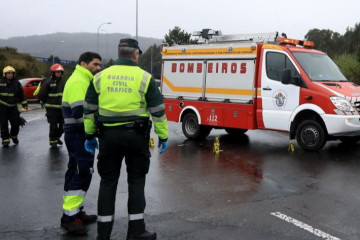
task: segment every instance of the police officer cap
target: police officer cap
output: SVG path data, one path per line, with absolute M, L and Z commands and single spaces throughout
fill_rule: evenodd
M 126 39 L 121 39 L 119 43 L 119 47 L 130 47 L 138 49 L 140 54 L 142 54 L 142 52 L 139 47 L 137 40 L 129 38 L 124 38 Z

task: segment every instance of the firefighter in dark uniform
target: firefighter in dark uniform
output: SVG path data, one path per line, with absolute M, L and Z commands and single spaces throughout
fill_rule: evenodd
M 64 121 L 63 119 L 61 106 L 62 100 L 62 96 L 65 84 L 65 80 L 61 78 L 63 77 L 64 70 L 63 66 L 59 64 L 53 64 L 50 69 L 51 75 L 51 79 L 44 79 L 41 85 L 39 95 L 39 99 L 45 104 L 47 120 L 50 125 L 49 130 L 49 141 L 51 148 L 56 148 L 57 144 L 62 145 L 63 143 L 60 139 L 63 133 L 63 127 Z
M 0 120 L 1 130 L 2 146 L 6 148 L 10 143 L 10 137 L 15 145 L 19 144 L 18 135 L 19 131 L 19 127 L 22 123 L 17 105 L 20 103 L 26 111 L 28 108 L 27 101 L 26 101 L 22 87 L 19 81 L 15 77 L 15 70 L 12 66 L 8 66 L 3 69 L 3 79 L 0 79 Z M 11 129 L 9 134 L 9 130 L 8 121 L 11 125 Z
M 160 154 L 167 150 L 168 127 L 163 98 L 152 76 L 137 65 L 141 51 L 136 40 L 127 38 L 119 41 L 119 57 L 112 66 L 95 75 L 93 80 L 90 84 L 85 98 L 84 109 L 84 121 L 87 138 L 85 145 L 86 150 L 93 154 L 97 145 L 96 135 L 99 140 L 98 171 L 101 178 L 98 202 L 98 239 L 110 239 L 114 219 L 116 191 L 123 157 L 127 166 L 129 196 L 128 197 L 128 210 L 129 218 L 127 240 L 143 239 L 150 240 L 156 239 L 156 233 L 146 230 L 144 221 L 145 199 L 144 191 L 146 175 L 149 169 L 150 161 L 149 141 L 152 122 L 148 119 L 151 115 L 154 122 L 155 132 L 159 138 Z

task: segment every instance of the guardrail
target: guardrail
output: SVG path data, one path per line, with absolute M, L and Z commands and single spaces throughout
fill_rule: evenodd
M 64 60 L 60 59 L 60 64 L 65 65 L 69 65 L 74 66 L 78 63 L 76 61 L 72 60 Z M 39 62 L 52 63 L 52 59 L 41 57 L 35 57 Z

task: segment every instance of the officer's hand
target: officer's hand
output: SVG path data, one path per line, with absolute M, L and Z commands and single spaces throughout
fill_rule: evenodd
M 87 152 L 88 152 L 93 155 L 95 154 L 95 148 L 98 148 L 98 143 L 96 139 L 97 138 L 93 138 L 89 140 L 86 140 L 84 146 Z
M 167 150 L 168 146 L 167 140 L 163 140 L 159 139 L 158 146 L 159 149 L 161 146 L 160 153 L 161 154 L 163 153 Z

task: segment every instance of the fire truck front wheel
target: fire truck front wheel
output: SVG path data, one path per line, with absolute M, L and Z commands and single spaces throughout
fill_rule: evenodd
M 212 128 L 208 126 L 199 125 L 197 117 L 194 113 L 187 113 L 184 117 L 182 121 L 182 130 L 185 136 L 190 139 L 202 139 L 207 137 L 210 133 Z
M 322 126 L 317 122 L 313 120 L 306 120 L 299 124 L 299 125 L 296 132 L 296 138 L 297 142 L 300 146 L 302 148 L 305 150 L 311 151 L 315 151 L 319 150 L 325 145 L 326 141 L 325 132 Z

